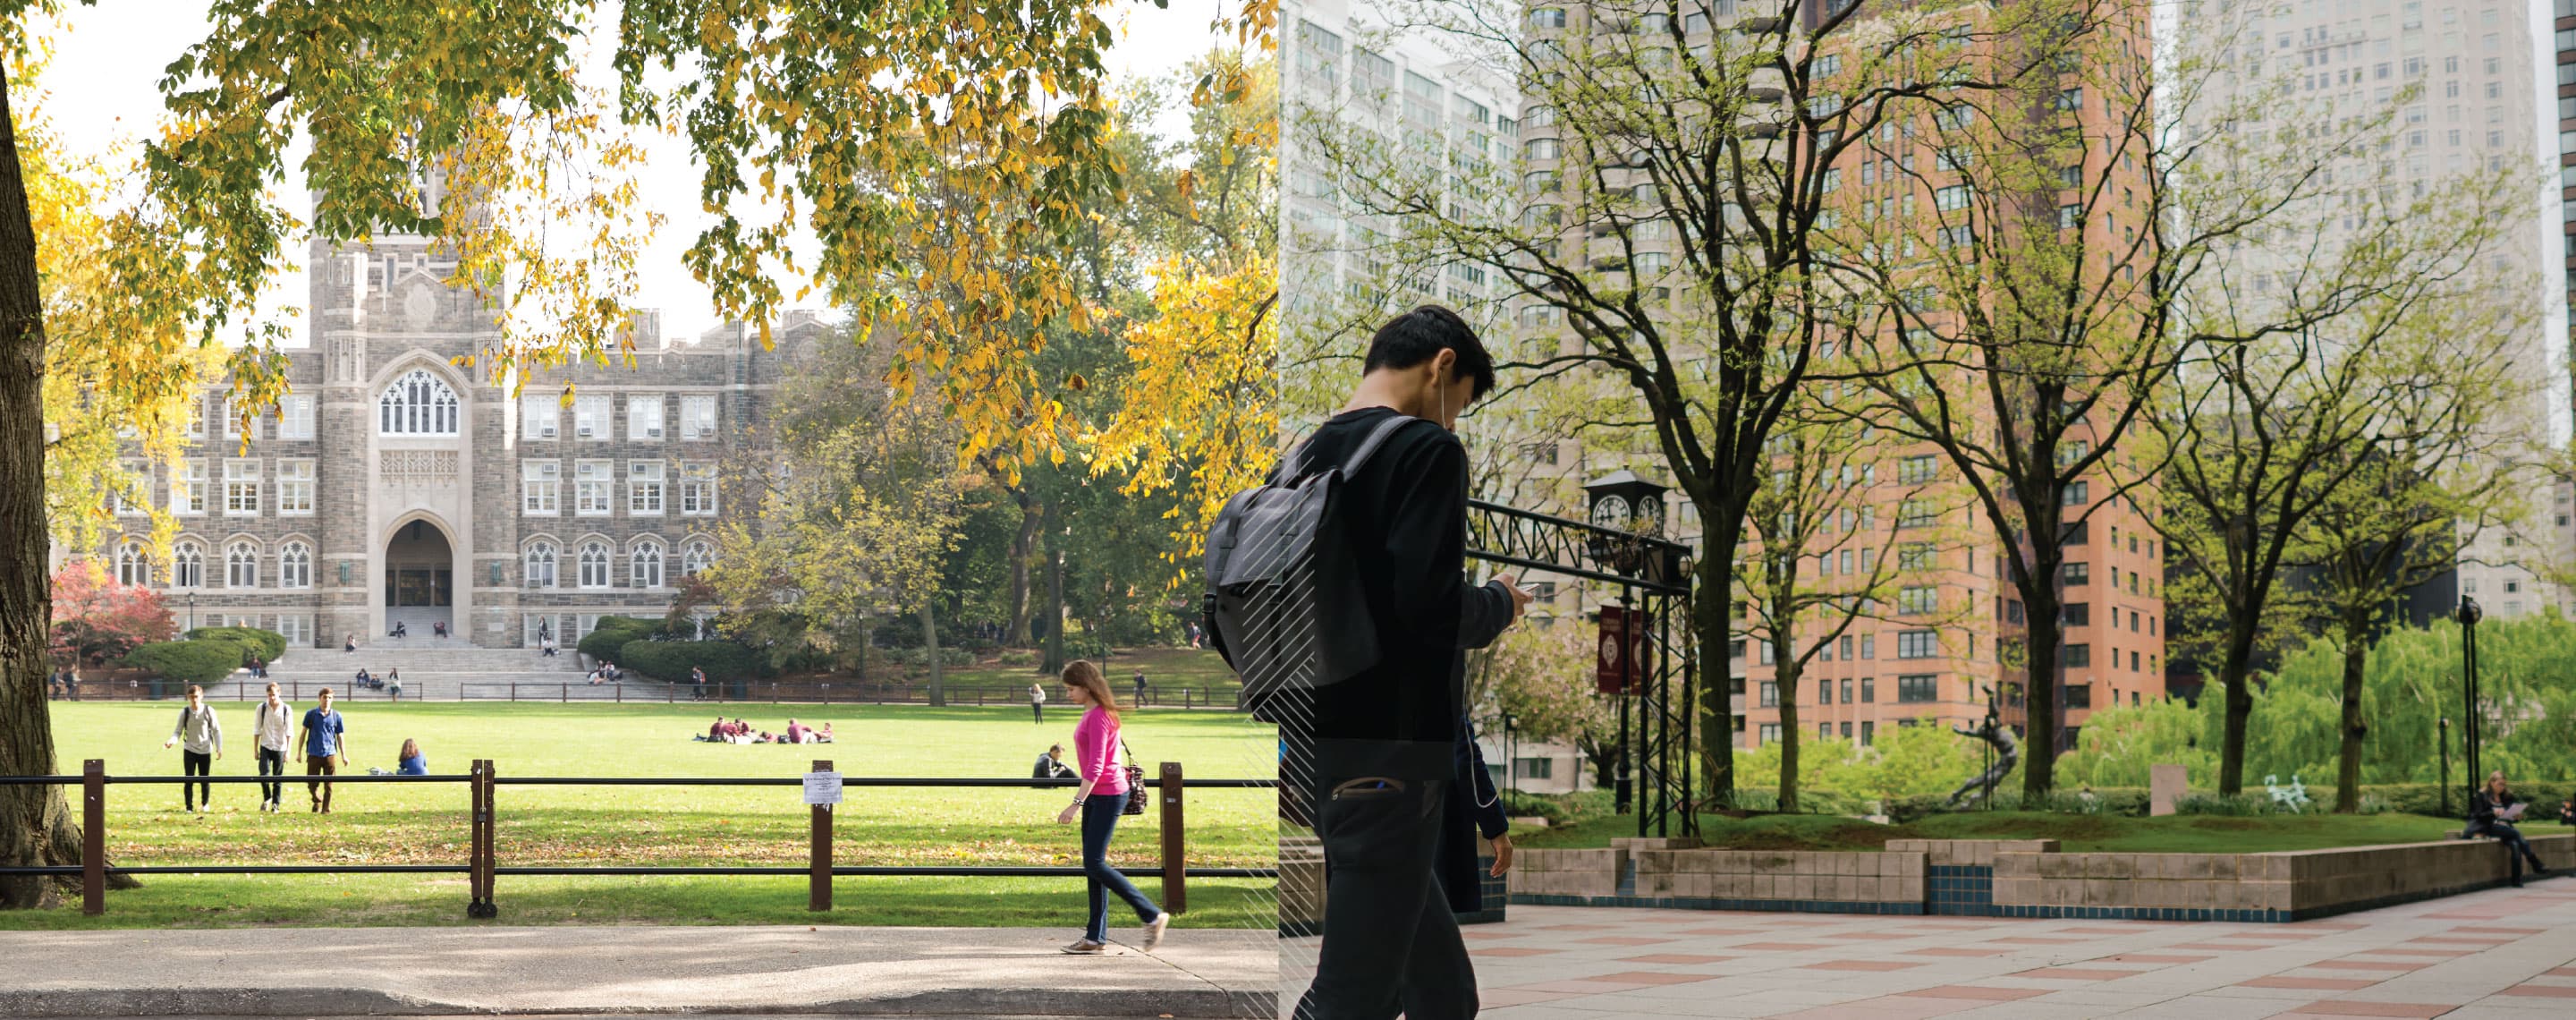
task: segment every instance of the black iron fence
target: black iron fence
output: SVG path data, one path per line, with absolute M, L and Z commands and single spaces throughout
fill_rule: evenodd
M 434 690 L 411 684 L 398 696 L 401 701 L 497 701 L 563 703 L 592 701 L 616 703 L 675 704 L 698 702 L 745 704 L 928 704 L 928 688 L 917 685 L 802 683 L 709 684 L 704 686 L 643 681 L 590 683 L 583 680 L 449 683 L 441 679 Z M 1175 686 L 1152 688 L 1142 699 L 1122 691 L 1121 707 L 1234 710 L 1240 707 L 1234 687 Z M 327 687 L 341 700 L 397 700 L 389 688 L 354 686 L 352 678 L 327 681 L 277 680 L 283 697 L 300 701 Z M 1026 688 L 1004 689 L 974 687 L 945 690 L 944 702 L 951 707 L 1027 708 Z M 111 685 L 85 682 L 81 694 L 82 700 L 156 700 L 179 697 L 185 685 L 167 684 L 165 689 L 146 683 Z M 263 697 L 267 680 L 243 678 L 202 685 L 208 700 L 254 701 Z M 1048 710 L 1071 711 L 1063 702 L 1050 702 Z
M 86 914 L 103 914 L 108 875 L 305 874 L 466 874 L 469 878 L 468 917 L 496 918 L 495 890 L 499 876 L 806 875 L 809 879 L 809 910 L 831 910 L 832 880 L 839 877 L 926 876 L 1003 877 L 1082 877 L 1078 866 L 837 866 L 833 862 L 834 813 L 825 805 L 812 806 L 806 866 L 502 866 L 499 862 L 496 789 L 503 785 L 615 787 L 644 786 L 795 787 L 804 784 L 803 776 L 742 778 L 654 777 L 502 777 L 489 759 L 477 759 L 463 775 L 159 776 L 110 776 L 102 759 L 89 759 L 80 775 L 0 776 L 0 785 L 58 785 L 80 787 L 83 813 L 83 856 L 79 866 L 0 866 L 0 875 L 79 876 Z M 468 857 L 462 864 L 252 865 L 111 865 L 106 861 L 108 787 L 121 784 L 286 783 L 465 783 L 468 791 Z M 1154 869 L 1122 869 L 1134 876 L 1160 876 L 1165 910 L 1184 913 L 1188 877 L 1276 878 L 1276 868 L 1189 868 L 1186 864 L 1186 789 L 1275 789 L 1276 779 L 1187 779 L 1179 762 L 1163 762 L 1145 785 L 1154 791 L 1160 819 L 1159 864 Z M 841 777 L 842 787 L 973 788 L 1079 787 L 1069 779 Z M 815 760 L 813 772 L 832 772 L 830 760 Z

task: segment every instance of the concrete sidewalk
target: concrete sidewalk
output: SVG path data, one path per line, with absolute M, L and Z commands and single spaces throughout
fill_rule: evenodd
M 320 1016 L 509 1014 L 760 1014 L 1233 1018 L 1275 1016 L 1278 941 L 1269 931 L 1175 930 L 1152 956 L 1115 944 L 1109 956 L 1075 957 L 1057 951 L 1071 934 L 1053 929 L 724 927 L 498 927 L 488 928 L 231 929 L 0 933 L 0 1017 Z

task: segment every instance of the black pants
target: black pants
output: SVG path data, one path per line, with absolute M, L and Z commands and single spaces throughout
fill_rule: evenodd
M 1314 981 L 1296 1008 L 1296 1020 L 1392 1020 L 1400 1011 L 1407 1020 L 1461 1020 L 1475 1016 L 1479 1008 L 1473 968 L 1434 868 L 1443 803 L 1455 771 L 1447 745 L 1382 742 L 1318 741 L 1312 795 L 1326 866 L 1326 893 L 1321 946 Z
M 263 747 L 258 752 L 258 774 L 262 776 L 284 776 L 285 751 L 281 749 L 271 749 Z M 282 803 L 282 784 L 277 782 L 263 782 L 260 786 L 264 803 L 272 805 Z
M 1031 707 L 1033 712 L 1034 720 L 1037 724 L 1043 724 L 1043 704 L 1032 702 Z
M 210 774 L 212 758 L 211 752 L 183 751 L 183 776 L 205 776 Z M 211 807 L 211 784 L 201 783 L 182 783 L 181 787 L 183 794 L 183 806 L 192 808 L 200 801 Z
M 2520 886 L 2523 878 L 2523 864 L 2526 858 L 2536 872 L 2546 868 L 2521 833 L 2510 822 L 2498 821 L 2473 822 L 2466 833 L 2472 838 L 2481 835 L 2493 837 L 2507 849 L 2510 866 L 2510 880 L 2513 885 Z

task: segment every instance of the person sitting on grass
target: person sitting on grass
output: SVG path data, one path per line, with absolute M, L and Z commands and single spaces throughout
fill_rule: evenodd
M 1037 759 L 1033 768 L 1032 779 L 1060 779 L 1077 777 L 1073 769 L 1061 760 L 1065 748 L 1060 744 L 1054 744 Z
M 792 717 L 787 720 L 785 732 L 785 742 L 793 744 L 800 744 L 807 743 L 811 733 L 811 729 L 800 724 L 798 720 Z
M 820 728 L 816 743 L 834 743 L 832 724 L 827 722 Z
M 710 727 L 706 739 L 712 742 L 721 742 L 728 736 L 729 727 L 726 721 L 722 716 L 718 716 Z
M 2559 815 L 2562 825 L 2576 825 L 2576 797 L 2562 799 Z
M 429 774 L 428 764 L 415 739 L 406 738 L 399 750 L 396 775 L 425 776 Z

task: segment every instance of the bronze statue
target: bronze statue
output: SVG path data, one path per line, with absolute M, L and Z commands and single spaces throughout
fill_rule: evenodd
M 1989 685 L 1982 688 L 1988 697 L 1987 712 L 1975 730 L 1953 727 L 1956 733 L 1977 738 L 1994 746 L 1998 755 L 1993 765 L 1955 790 L 1946 803 L 1947 807 L 1956 808 L 1970 802 L 1988 797 L 1996 786 L 2018 763 L 2020 751 L 2018 737 L 2012 728 L 2000 723 L 1998 703 L 1993 687 Z

